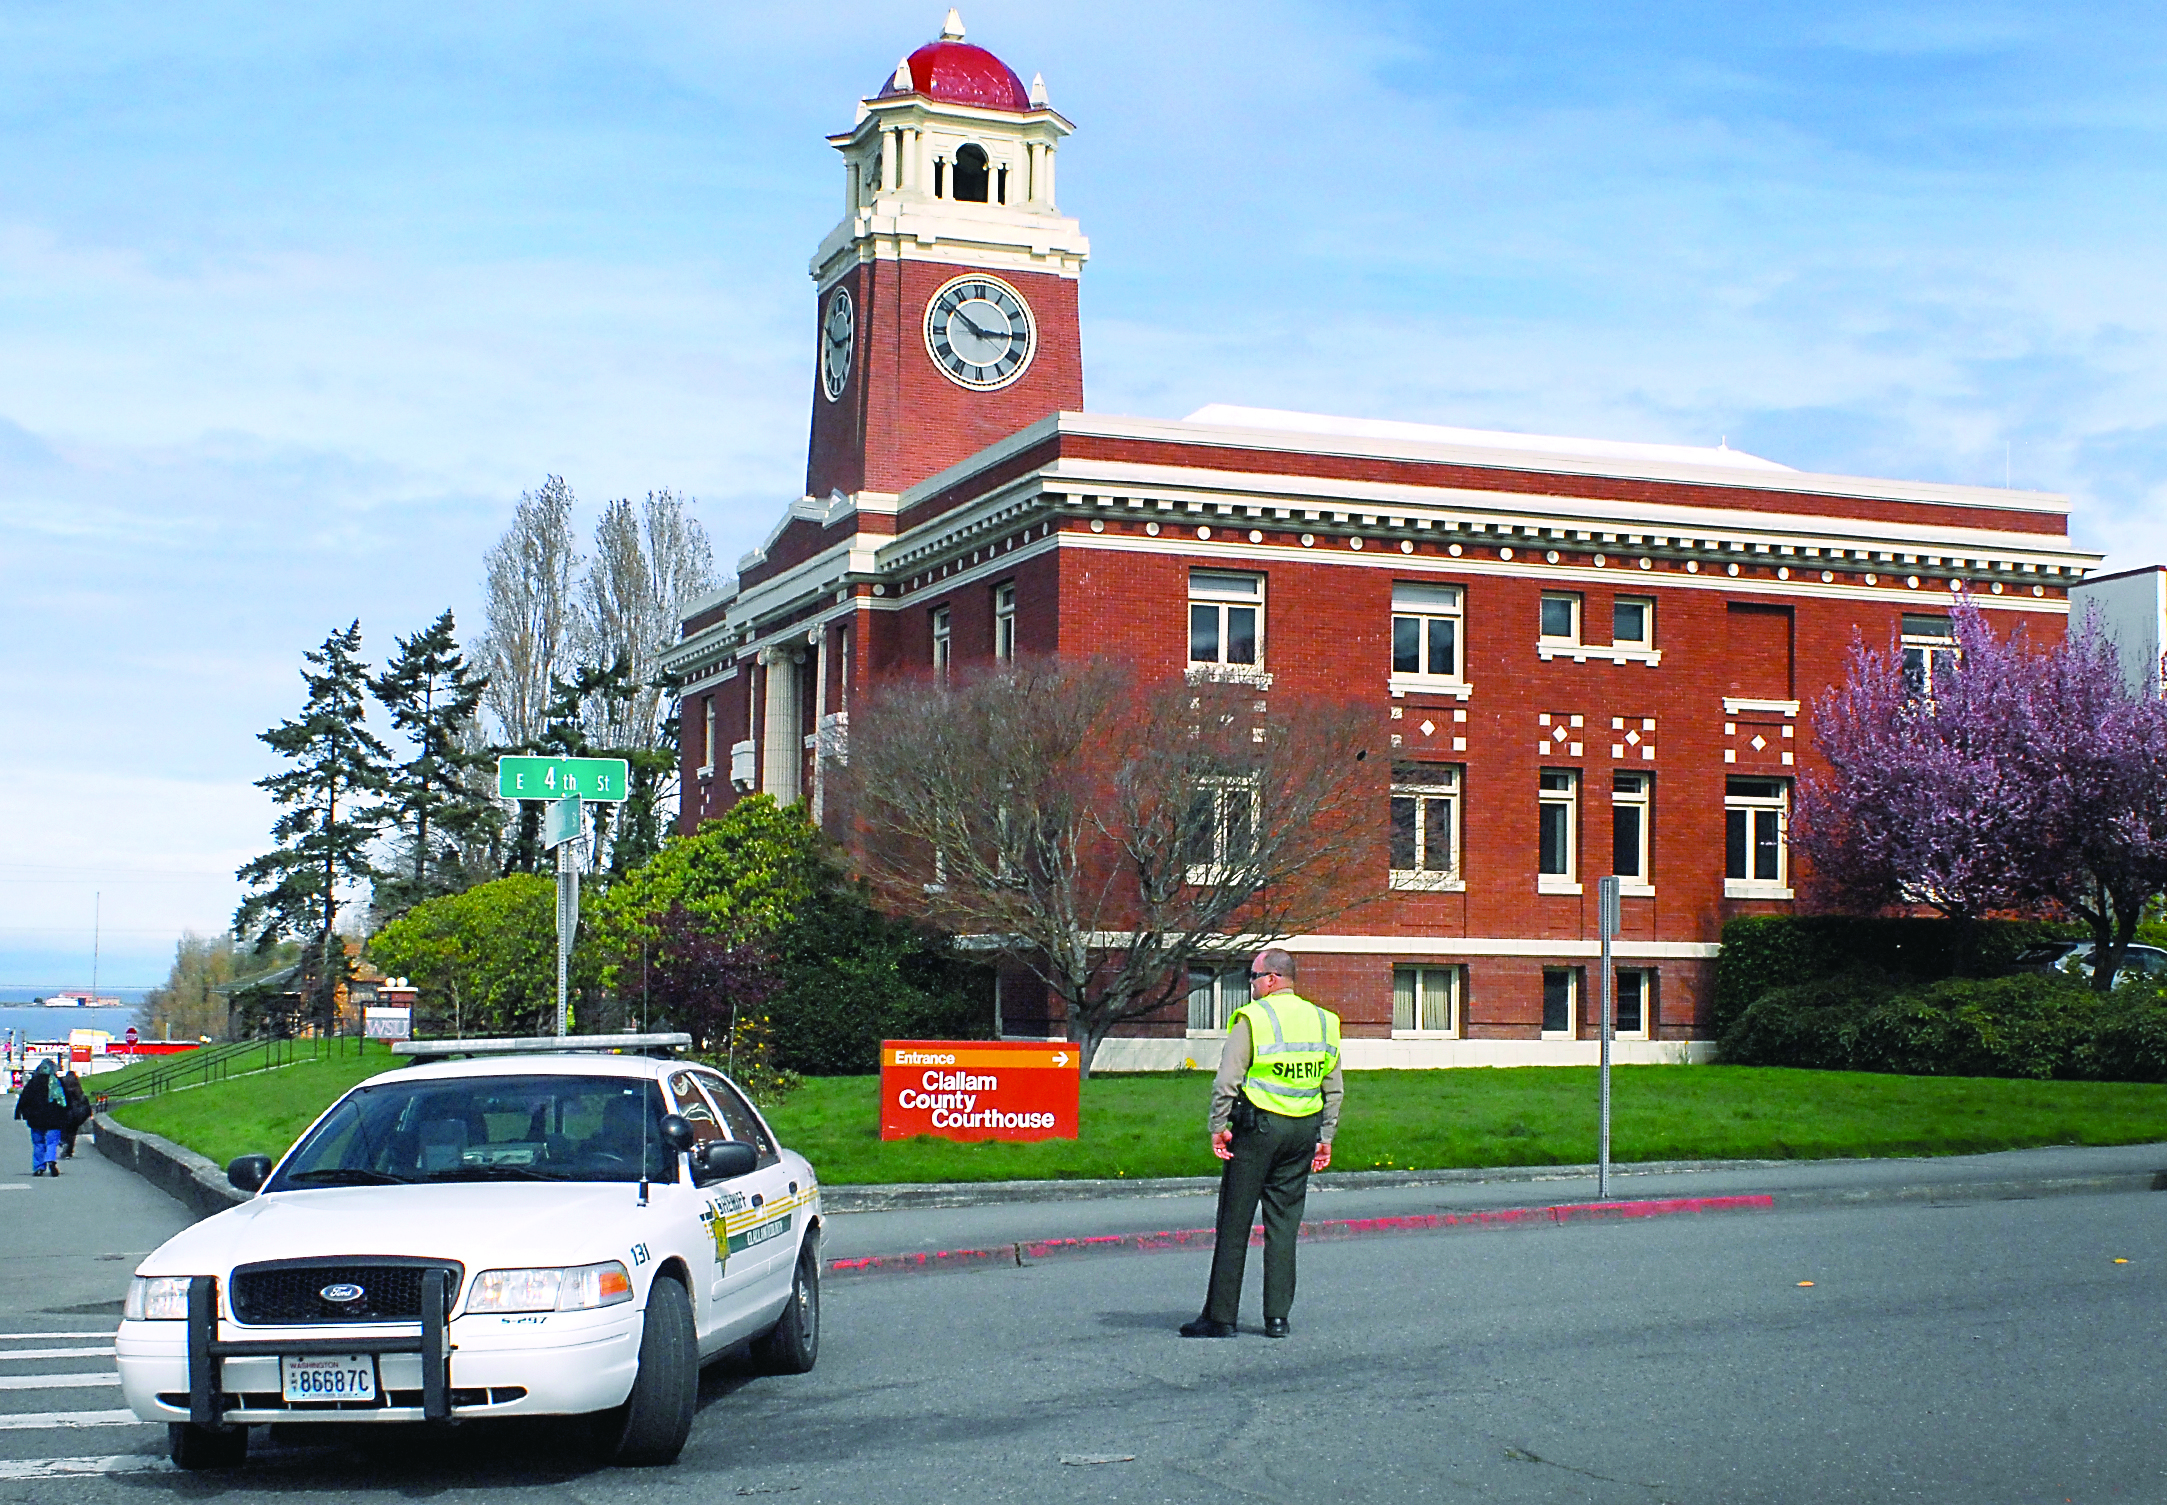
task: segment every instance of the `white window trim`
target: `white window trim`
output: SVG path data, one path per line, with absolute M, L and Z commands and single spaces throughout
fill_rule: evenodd
M 1455 693 L 1463 700 L 1468 696 L 1465 688 L 1466 650 L 1465 596 L 1452 586 L 1458 604 L 1447 610 L 1434 603 L 1411 603 L 1403 606 L 1395 599 L 1390 610 L 1390 618 L 1413 617 L 1419 621 L 1444 620 L 1455 624 L 1454 649 L 1455 670 L 1448 674 L 1391 670 L 1388 678 L 1396 693 L 1409 689 Z M 1421 637 L 1426 651 L 1427 631 L 1425 626 Z
M 1613 603 L 1613 634 L 1611 646 L 1613 653 L 1654 653 L 1659 658 L 1659 650 L 1655 649 L 1653 639 L 1656 611 L 1655 597 L 1637 595 L 1627 592 L 1615 597 Z M 1615 635 L 1615 606 L 1620 603 L 1637 603 L 1643 607 L 1646 636 L 1635 640 L 1618 640 Z
M 1253 664 L 1233 664 L 1223 661 L 1186 660 L 1193 680 L 1198 670 L 1205 670 L 1208 678 L 1235 683 L 1255 684 L 1263 673 L 1267 658 L 1266 577 L 1259 573 L 1235 570 L 1191 571 L 1187 583 L 1182 628 L 1185 639 L 1189 636 L 1189 610 L 1199 604 L 1220 608 L 1220 647 L 1223 654 L 1226 646 L 1225 608 L 1232 606 L 1252 606 L 1256 613 L 1255 652 L 1257 661 Z M 1254 594 L 1238 594 L 1230 590 L 1216 590 L 1208 585 L 1199 588 L 1196 576 L 1201 573 L 1235 576 L 1254 581 Z
M 1782 787 L 1782 794 L 1775 800 L 1725 794 L 1726 828 L 1730 810 L 1752 811 L 1774 809 L 1778 812 L 1778 863 L 1781 876 L 1775 880 L 1725 877 L 1725 899 L 1792 900 L 1795 896 L 1789 881 L 1788 829 L 1792 788 L 1789 778 L 1771 778 Z M 1751 829 L 1748 825 L 1748 862 L 1750 867 L 1752 846 Z
M 1579 769 L 1540 769 L 1538 773 L 1538 818 L 1543 806 L 1560 805 L 1568 811 L 1565 850 L 1568 867 L 1564 874 L 1537 873 L 1537 893 L 1579 895 L 1583 890 L 1578 867 L 1582 834 L 1578 808 L 1583 782 Z M 1540 787 L 1541 773 L 1562 772 L 1570 775 L 1572 782 L 1568 791 L 1546 790 Z M 1540 860 L 1540 829 L 1538 825 L 1538 865 Z
M 1560 639 L 1538 639 L 1537 651 L 1539 659 L 1546 663 L 1565 657 L 1576 663 L 1607 660 L 1615 664 L 1642 663 L 1650 667 L 1660 666 L 1663 650 L 1638 648 L 1629 646 L 1569 644 Z
M 1250 829 L 1253 834 L 1261 830 L 1261 789 L 1256 780 L 1233 777 L 1222 777 L 1202 781 L 1215 792 L 1214 839 L 1214 860 L 1208 863 L 1191 863 L 1186 866 L 1185 881 L 1194 887 L 1211 887 L 1220 884 L 1229 868 L 1223 847 L 1225 830 L 1222 808 L 1228 792 L 1246 788 L 1250 802 Z
M 1390 693 L 1395 698 L 1403 697 L 1410 692 L 1451 698 L 1464 702 L 1471 698 L 1472 686 L 1467 681 L 1434 676 L 1395 673 L 1389 676 Z
M 1641 1016 L 1641 1028 L 1636 1032 L 1613 1028 L 1612 1040 L 1642 1041 L 1651 1038 L 1648 1027 L 1652 1011 L 1650 1006 L 1654 991 L 1654 981 L 1657 975 L 1656 969 L 1649 967 L 1613 966 L 1612 982 L 1615 991 L 1617 972 L 1634 972 L 1642 977 Z M 1612 1003 L 1614 1019 L 1617 1002 L 1617 994 L 1614 990 Z
M 1641 811 L 1639 858 L 1642 875 L 1637 878 L 1619 877 L 1619 891 L 1622 897 L 1653 897 L 1656 892 L 1652 879 L 1652 791 L 1645 784 L 1638 798 L 1630 798 L 1622 802 Z M 1614 785 L 1610 795 L 1613 809 L 1620 803 Z M 1636 773 L 1636 777 L 1652 781 L 1652 774 Z
M 1450 1017 L 1452 1026 L 1446 1030 L 1402 1029 L 1395 1027 L 1390 1030 L 1390 1038 L 1396 1040 L 1430 1040 L 1459 1039 L 1464 1036 L 1466 992 L 1466 971 L 1463 965 L 1453 964 L 1435 965 L 1416 963 L 1394 966 L 1394 987 L 1396 992 L 1399 972 L 1403 970 L 1447 972 L 1451 979 Z M 1420 1001 L 1418 992 L 1416 1008 L 1419 1019 Z
M 1388 889 L 1400 891 L 1433 892 L 1465 892 L 1462 870 L 1463 805 L 1461 798 L 1462 779 L 1455 765 L 1453 781 L 1449 783 L 1395 782 L 1390 785 L 1389 796 L 1445 797 L 1451 802 L 1451 850 L 1449 865 L 1446 870 L 1393 868 L 1388 870 Z
M 993 636 L 994 657 L 997 661 L 1010 662 L 1014 659 L 1017 621 L 1016 587 L 1012 581 L 994 587 Z
M 1584 1009 L 1584 970 L 1576 966 L 1561 968 L 1543 968 L 1544 973 L 1554 970 L 1564 971 L 1569 978 L 1570 994 L 1568 1005 L 1568 1028 L 1563 1031 L 1541 1030 L 1539 1037 L 1544 1040 L 1578 1040 Z
M 1227 1010 L 1227 1026 L 1211 1029 L 1185 1028 L 1185 1038 L 1205 1040 L 1224 1040 L 1229 1036 L 1234 1010 Z M 1210 971 L 1216 975 L 1236 971 L 1234 964 L 1219 966 L 1200 964 L 1192 967 L 1191 971 Z M 1225 1000 L 1218 994 L 1218 985 L 1215 981 L 1214 1012 Z M 1188 995 L 1184 994 L 1185 1017 L 1188 1004 Z M 1246 970 L 1248 963 L 1241 963 L 1241 970 Z
M 1558 590 L 1546 590 L 1541 592 L 1538 610 L 1538 644 L 1571 652 L 1584 651 L 1584 597 L 1582 593 Z M 1540 608 L 1553 600 L 1570 601 L 1572 608 L 1572 632 L 1567 635 L 1553 635 L 1540 631 Z
M 1776 700 L 1732 697 L 1724 697 L 1723 703 L 1725 717 L 1734 717 L 1743 713 L 1769 713 L 1780 714 L 1788 718 L 1796 718 L 1802 703 L 1796 700 Z
M 936 674 L 945 677 L 952 663 L 953 651 L 952 608 L 943 606 L 934 609 L 929 615 L 931 638 L 931 661 Z

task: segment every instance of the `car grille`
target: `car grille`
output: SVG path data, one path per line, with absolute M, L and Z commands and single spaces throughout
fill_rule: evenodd
M 419 1322 L 421 1315 L 422 1276 L 428 1268 L 445 1271 L 444 1302 L 447 1317 L 455 1305 L 464 1267 L 455 1261 L 382 1257 L 348 1261 L 316 1260 L 269 1262 L 237 1267 L 231 1277 L 230 1302 L 237 1321 L 247 1325 L 284 1325 Z M 346 1302 L 327 1300 L 321 1292 L 337 1285 L 357 1286 L 363 1291 L 359 1299 Z

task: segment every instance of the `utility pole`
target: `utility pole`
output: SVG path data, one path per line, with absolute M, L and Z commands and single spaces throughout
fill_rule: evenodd
M 578 838 L 582 830 L 582 801 L 576 794 L 552 802 L 546 809 L 545 842 L 557 852 L 557 1000 L 555 1034 L 561 1038 L 569 1032 L 569 964 L 578 922 L 579 874 L 577 855 Z

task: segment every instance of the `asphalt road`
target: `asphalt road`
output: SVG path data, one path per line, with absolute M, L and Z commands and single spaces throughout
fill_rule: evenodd
M 2167 1197 L 2130 1195 L 1740 1214 L 1373 1239 L 1307 1247 L 1291 1340 L 1182 1341 L 1172 1331 L 1200 1302 L 1206 1255 L 1142 1255 L 830 1284 L 821 1366 L 809 1377 L 755 1378 L 728 1362 L 708 1374 L 693 1440 L 675 1469 L 591 1471 L 543 1424 L 341 1440 L 260 1432 L 247 1470 L 218 1479 L 170 1472 L 157 1431 L 120 1422 L 101 1339 L 133 1258 L 185 1218 L 177 1205 L 97 1158 L 84 1158 L 62 1179 L 0 1192 L 0 1292 L 12 1314 L 0 1343 L 0 1500 L 123 1502 L 252 1494 L 327 1500 L 676 1501 L 780 1495 L 797 1502 L 1453 1499 L 1638 1502 L 2167 1500 L 2159 1356 L 2167 1327 Z

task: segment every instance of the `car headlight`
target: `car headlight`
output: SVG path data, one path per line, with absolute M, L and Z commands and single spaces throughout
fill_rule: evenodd
M 185 1320 L 188 1314 L 188 1294 L 191 1277 L 137 1277 L 131 1279 L 124 1303 L 124 1320 Z
M 466 1310 L 470 1313 L 502 1313 L 585 1310 L 618 1304 L 632 1299 L 632 1287 L 627 1270 L 621 1262 L 609 1261 L 585 1266 L 489 1270 L 476 1276 L 470 1289 Z

